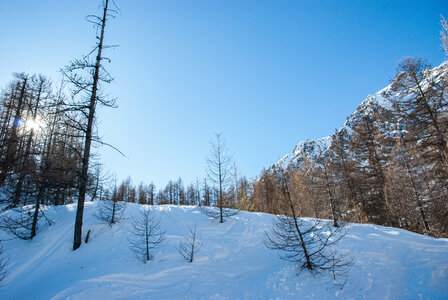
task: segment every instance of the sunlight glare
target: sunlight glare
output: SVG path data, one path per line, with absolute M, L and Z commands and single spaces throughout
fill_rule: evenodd
M 43 120 L 42 120 L 40 116 L 36 116 L 35 120 L 31 119 L 27 120 L 25 123 L 25 127 L 26 131 L 30 131 L 32 130 L 36 132 L 40 131 L 44 126 L 45 124 Z

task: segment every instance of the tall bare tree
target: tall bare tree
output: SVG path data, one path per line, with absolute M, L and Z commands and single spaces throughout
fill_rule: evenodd
M 236 214 L 238 212 L 224 207 L 225 197 L 225 190 L 231 179 L 231 167 L 232 157 L 227 153 L 226 145 L 221 133 L 215 133 L 215 139 L 210 142 L 210 153 L 207 159 L 207 174 L 209 179 L 214 183 L 217 188 L 218 195 L 216 204 L 219 209 L 219 214 L 216 214 L 214 210 L 204 207 L 202 208 L 202 212 L 211 217 L 219 220 L 220 223 L 223 223 L 225 217 L 229 217 Z
M 388 159 L 385 151 L 384 142 L 380 139 L 383 137 L 380 131 L 381 127 L 377 122 L 379 116 L 377 115 L 373 118 L 368 116 L 364 116 L 356 128 L 353 134 L 352 147 L 355 157 L 357 172 L 360 178 L 359 182 L 363 191 L 363 208 L 370 221 L 378 224 L 392 226 L 393 222 L 390 215 L 390 201 L 388 192 L 386 188 L 386 175 L 385 171 Z
M 106 95 L 101 95 L 100 88 L 101 83 L 110 83 L 113 79 L 105 69 L 102 62 L 108 59 L 103 56 L 103 50 L 109 46 L 104 46 L 104 40 L 106 24 L 107 20 L 114 15 L 115 11 L 109 7 L 109 0 L 103 0 L 101 5 L 102 7 L 102 16 L 88 16 L 88 21 L 94 24 L 97 30 L 97 43 L 95 48 L 86 56 L 79 60 L 74 61 L 62 71 L 65 76 L 73 86 L 73 96 L 80 96 L 81 100 L 72 105 L 71 109 L 80 112 L 83 117 L 80 121 L 79 124 L 84 135 L 84 145 L 82 153 L 82 159 L 77 210 L 75 223 L 73 249 L 75 250 L 80 247 L 82 240 L 82 228 L 84 205 L 87 190 L 89 165 L 91 154 L 91 148 L 92 142 L 96 140 L 94 128 L 96 118 L 95 117 L 96 108 L 98 104 L 111 107 L 115 104 L 114 100 L 107 99 Z M 96 52 L 96 56 L 93 62 L 90 58 L 90 54 Z
M 361 223 L 366 222 L 367 218 L 363 212 L 361 204 L 363 201 L 358 198 L 360 186 L 355 175 L 355 162 L 351 156 L 349 138 L 345 129 L 341 131 L 336 131 L 332 136 L 331 146 L 329 150 L 329 168 L 336 178 L 338 191 L 337 197 L 344 210 L 345 220 L 348 221 Z
M 407 159 L 406 166 L 415 175 L 415 169 L 419 170 L 419 178 L 425 178 L 425 186 L 419 189 L 413 198 L 420 203 L 422 217 L 425 221 L 426 230 L 430 229 L 427 224 L 431 223 L 431 229 L 433 234 L 445 236 L 448 231 L 448 149 L 448 118 L 447 114 L 448 108 L 448 73 L 445 63 L 429 72 L 430 64 L 419 58 L 406 58 L 398 64 L 396 79 L 392 82 L 392 89 L 397 96 L 390 96 L 396 108 L 398 117 L 405 121 L 406 131 L 402 138 L 407 148 L 412 149 L 413 155 L 403 156 Z M 411 183 L 416 187 L 417 180 Z M 425 215 L 424 212 L 429 212 L 429 216 Z

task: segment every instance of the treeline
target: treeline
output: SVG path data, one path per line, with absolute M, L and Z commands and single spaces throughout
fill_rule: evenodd
M 420 59 L 408 58 L 399 63 L 397 74 L 389 89 L 383 91 L 382 96 L 391 105 L 383 105 L 371 100 L 369 106 L 359 114 L 355 124 L 349 124 L 333 135 L 331 145 L 328 151 L 317 155 L 318 159 L 305 158 L 298 164 L 284 169 L 280 166 L 276 166 L 262 173 L 256 185 L 251 202 L 254 210 L 275 213 L 284 213 L 278 201 L 281 188 L 280 183 L 287 172 L 289 184 L 289 192 L 300 205 L 300 216 L 333 219 L 335 224 L 340 221 L 345 221 L 392 226 L 440 237 L 448 237 L 448 71 L 446 62 L 439 67 L 431 70 L 429 65 Z
M 40 218 L 45 217 L 43 207 L 50 205 L 63 205 L 77 202 L 79 198 L 83 165 L 82 160 L 86 132 L 85 103 L 75 103 L 63 83 L 56 85 L 44 76 L 16 73 L 8 85 L 0 91 L 0 208 L 3 212 L 0 221 L 0 228 L 17 237 L 24 239 L 32 239 L 36 234 Z M 130 176 L 117 185 L 112 178 L 103 172 L 97 157 L 93 156 L 89 167 L 85 201 L 104 200 L 120 201 L 154 205 L 167 204 L 209 206 L 218 206 L 222 202 L 222 207 L 249 210 L 253 187 L 253 182 L 249 182 L 244 176 L 239 176 L 235 165 L 230 171 L 230 164 L 226 173 L 227 178 L 222 184 L 222 201 L 220 201 L 219 184 L 208 178 L 185 185 L 181 178 L 167 182 L 165 187 L 157 189 L 153 183 L 134 185 Z M 95 133 L 92 140 L 100 142 Z
M 131 177 L 127 177 L 120 184 L 107 187 L 103 187 L 105 191 L 100 193 L 99 199 L 103 200 L 122 201 L 150 205 L 161 205 L 165 204 L 182 205 L 209 206 L 217 206 L 219 195 L 219 191 L 216 186 L 208 183 L 207 179 L 197 180 L 193 183 L 185 185 L 180 177 L 176 180 L 170 180 L 164 187 L 157 190 L 156 186 L 152 183 L 146 184 L 142 182 L 137 185 L 133 184 Z M 249 204 L 253 189 L 253 183 L 249 182 L 243 175 L 233 180 L 232 184 L 228 184 L 223 193 L 223 207 L 230 208 L 235 208 L 243 210 L 249 210 Z

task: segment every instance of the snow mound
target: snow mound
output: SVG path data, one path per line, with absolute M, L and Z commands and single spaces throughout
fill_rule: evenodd
M 343 290 L 333 284 L 331 274 L 312 275 L 305 271 L 297 275 L 293 265 L 279 259 L 277 253 L 264 247 L 264 234 L 274 215 L 244 212 L 221 224 L 208 220 L 196 207 L 180 206 L 152 206 L 153 213 L 160 219 L 162 228 L 166 231 L 165 243 L 154 251 L 154 260 L 144 264 L 137 260 L 128 246 L 130 217 L 138 213 L 142 206 L 135 204 L 129 204 L 125 213 L 125 220 L 111 227 L 101 223 L 95 218 L 96 202 L 88 202 L 85 208 L 84 233 L 91 229 L 90 241 L 77 250 L 72 252 L 73 227 L 75 216 L 75 204 L 47 209 L 45 215 L 55 222 L 50 226 L 42 224 L 36 237 L 32 241 L 8 240 L 3 242 L 5 254 L 9 256 L 9 278 L 4 287 L 0 288 L 0 299 L 299 299 L 362 299 L 404 299 L 415 298 L 448 299 L 448 240 L 431 238 L 399 229 L 370 225 L 348 224 L 348 235 L 339 243 L 341 250 L 350 252 L 355 261 Z M 195 223 L 203 244 L 193 263 L 186 263 L 175 249 L 179 241 Z M 2 232 L 0 238 L 5 241 L 6 237 Z

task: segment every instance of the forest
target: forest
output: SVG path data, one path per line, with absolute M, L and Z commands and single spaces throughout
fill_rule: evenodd
M 0 227 L 14 236 L 24 239 L 31 239 L 36 235 L 39 219 L 45 218 L 44 207 L 78 203 L 75 231 L 74 250 L 81 245 L 82 219 L 84 201 L 128 202 L 151 205 L 172 204 L 178 205 L 217 206 L 221 209 L 234 208 L 240 210 L 329 219 L 337 227 L 344 222 L 368 223 L 396 227 L 435 237 L 448 237 L 448 70 L 446 62 L 433 69 L 425 59 L 406 57 L 398 65 L 395 77 L 388 88 L 380 92 L 383 104 L 373 101 L 364 103 L 357 109 L 365 111 L 332 135 L 329 147 L 322 149 L 314 156 L 303 155 L 300 160 L 286 165 L 277 163 L 261 172 L 259 178 L 247 178 L 239 173 L 237 165 L 227 153 L 225 142 L 221 134 L 217 134 L 210 144 L 210 155 L 207 159 L 207 176 L 185 185 L 181 177 L 157 189 L 153 183 L 133 183 L 131 176 L 120 182 L 113 176 L 103 171 L 100 156 L 90 150 L 99 145 L 114 147 L 100 140 L 95 112 L 97 106 L 115 107 L 115 100 L 104 93 L 104 86 L 113 80 L 104 65 L 108 60 L 101 51 L 114 46 L 102 45 L 107 18 L 116 14 L 106 0 L 102 15 L 89 18 L 101 34 L 97 38 L 97 45 L 89 54 L 61 68 L 62 80 L 56 84 L 43 75 L 16 73 L 6 87 L 1 90 L 0 107 L 0 167 L 1 209 L 16 212 L 2 217 Z M 448 56 L 447 22 L 442 18 L 442 45 Z

